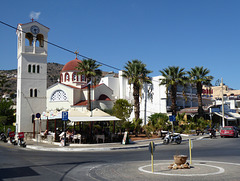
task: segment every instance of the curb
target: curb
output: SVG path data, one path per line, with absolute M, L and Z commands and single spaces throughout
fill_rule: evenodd
M 25 148 L 29 149 L 41 151 L 49 151 L 66 152 L 76 152 L 93 151 L 103 151 L 120 150 L 137 149 L 145 148 L 149 147 L 149 143 L 147 143 L 146 144 L 136 145 L 133 144 L 133 145 L 130 144 L 125 147 L 121 146 L 99 147 L 92 147 L 78 148 L 74 147 L 74 148 L 70 146 L 68 147 L 61 147 L 57 148 L 40 146 L 31 145 L 27 145 L 27 147 Z M 195 138 L 190 138 L 192 140 L 201 140 L 205 138 L 209 138 L 209 135 L 205 135 L 207 136 L 203 136 Z M 155 146 L 158 146 L 163 145 L 162 141 L 155 143 Z M 140 143 L 145 141 L 146 142 L 146 140 L 138 140 L 140 141 L 136 141 L 133 143 Z M 151 141 L 158 140 L 160 139 L 158 138 L 154 139 L 151 139 L 147 140 L 149 142 Z M 184 138 L 186 139 L 181 140 L 184 142 L 188 141 L 189 138 Z

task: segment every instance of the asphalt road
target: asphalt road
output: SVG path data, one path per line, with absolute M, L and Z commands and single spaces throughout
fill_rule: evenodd
M 37 181 L 40 180 L 63 181 L 67 180 L 71 181 L 82 180 L 138 180 L 210 180 L 230 180 L 234 181 L 240 180 L 240 138 L 222 138 L 218 137 L 217 139 L 206 139 L 193 141 L 192 158 L 192 169 L 171 170 L 167 169 L 168 165 L 173 162 L 173 155 L 178 154 L 184 154 L 189 155 L 188 142 L 183 142 L 179 145 L 172 144 L 156 146 L 154 154 L 154 174 L 151 170 L 151 156 L 147 148 L 127 150 L 119 150 L 103 152 L 50 152 L 29 150 L 15 146 L 6 143 L 0 142 L 0 180 L 22 180 L 26 181 L 31 180 Z

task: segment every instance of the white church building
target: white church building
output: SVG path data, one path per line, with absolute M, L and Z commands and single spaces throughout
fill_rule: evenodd
M 83 75 L 79 75 L 76 67 L 81 60 L 75 59 L 67 62 L 64 66 L 59 76 L 60 80 L 55 84 L 47 88 L 47 55 L 48 51 L 47 47 L 48 33 L 50 29 L 35 21 L 32 22 L 18 25 L 17 35 L 18 39 L 18 51 L 17 55 L 18 59 L 17 92 L 17 102 L 16 123 L 18 132 L 26 132 L 31 133 L 35 128 L 34 121 L 37 113 L 44 113 L 59 110 L 87 110 L 87 84 L 86 79 Z M 128 84 L 128 80 L 122 76 L 123 71 L 119 71 L 118 77 L 114 77 L 109 74 L 101 79 L 99 84 L 91 86 L 92 109 L 97 108 L 103 110 L 112 108 L 114 103 L 118 99 L 125 99 L 133 104 L 132 87 Z M 147 117 L 154 113 L 169 113 L 171 104 L 170 97 L 166 95 L 166 86 L 159 85 L 161 76 L 152 77 L 152 85 L 144 85 L 140 105 L 140 116 L 144 121 L 145 125 L 147 122 Z M 189 86 L 185 91 L 187 96 L 183 98 L 182 91 L 183 87 L 178 87 L 177 98 L 177 105 L 179 109 L 187 107 L 193 107 L 198 105 L 196 93 L 196 88 Z M 204 104 L 210 104 L 211 102 L 210 98 L 202 100 Z M 133 112 L 130 119 L 133 118 Z M 47 126 L 43 124 L 42 127 Z

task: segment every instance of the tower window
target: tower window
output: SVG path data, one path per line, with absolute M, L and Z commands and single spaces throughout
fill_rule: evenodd
M 33 69 L 32 72 L 35 73 L 36 67 L 37 66 L 33 65 Z
M 42 34 L 38 34 L 37 36 L 36 45 L 40 47 L 44 47 L 44 36 Z
M 41 66 L 37 65 L 37 73 L 40 73 L 40 67 Z
M 27 41 L 28 39 L 29 45 L 28 46 L 33 46 L 33 35 L 30 33 L 26 33 L 25 38 L 26 38 L 25 42 L 27 43 L 26 39 Z M 25 45 L 27 46 L 27 44 Z
M 31 73 L 31 64 L 29 64 L 28 67 L 28 72 Z
M 33 89 L 30 89 L 30 97 L 33 97 Z
M 37 97 L 37 89 L 34 89 L 34 97 Z

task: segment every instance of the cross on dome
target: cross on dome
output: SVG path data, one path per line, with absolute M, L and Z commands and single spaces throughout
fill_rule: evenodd
M 79 52 L 77 50 L 73 53 L 76 54 L 76 59 L 77 57 Z

